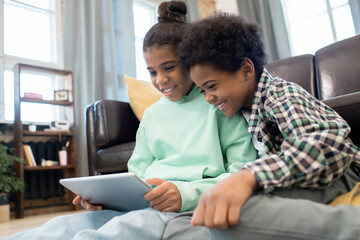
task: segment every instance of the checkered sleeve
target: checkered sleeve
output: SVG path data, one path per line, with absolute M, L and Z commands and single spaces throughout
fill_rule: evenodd
M 344 120 L 332 109 L 305 92 L 297 85 L 283 81 L 271 87 L 266 91 L 262 107 L 264 116 L 270 121 L 276 122 L 279 129 L 283 137 L 283 140 L 280 147 L 280 151 L 245 165 L 245 168 L 252 172 L 256 177 L 260 186 L 267 192 L 271 191 L 275 188 L 288 188 L 292 186 L 297 186 L 303 188 L 319 188 L 327 186 L 335 179 L 339 178 L 349 166 L 356 150 L 347 137 L 351 129 Z M 270 142 L 271 133 L 265 141 Z

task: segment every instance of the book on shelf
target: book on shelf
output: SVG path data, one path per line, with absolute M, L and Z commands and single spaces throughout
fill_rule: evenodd
M 37 166 L 32 150 L 30 146 L 31 145 L 24 144 L 23 146 L 25 154 L 25 157 L 27 162 L 30 167 L 34 167 Z
M 43 98 L 41 94 L 33 93 L 29 92 L 25 92 L 24 94 L 24 98 L 35 99 L 37 99 L 42 100 Z

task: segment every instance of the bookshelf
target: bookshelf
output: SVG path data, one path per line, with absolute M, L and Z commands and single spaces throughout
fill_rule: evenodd
M 30 166 L 26 164 L 18 163 L 16 166 L 16 173 L 25 184 L 27 190 L 23 193 L 19 192 L 15 194 L 14 204 L 15 214 L 15 218 L 22 218 L 27 215 L 46 213 L 67 210 L 74 210 L 79 209 L 72 204 L 73 194 L 60 186 L 59 187 L 58 178 L 65 177 L 77 177 L 77 161 L 76 138 L 73 93 L 73 77 L 70 71 L 42 67 L 18 63 L 14 67 L 14 123 L 13 127 L 14 135 L 14 147 L 16 156 L 26 160 L 23 146 L 30 142 L 40 146 L 44 145 L 51 146 L 53 142 L 60 146 L 66 147 L 67 157 L 67 165 L 41 166 L 40 161 L 40 153 L 34 153 L 37 162 L 36 166 Z M 70 128 L 65 130 L 49 129 L 51 124 L 36 128 L 36 131 L 30 131 L 28 125 L 22 118 L 22 109 L 27 110 L 34 110 L 40 105 L 48 105 L 55 109 L 56 115 L 59 119 L 54 119 L 55 122 L 61 120 L 69 122 Z M 53 97 L 48 97 L 43 99 L 38 97 L 34 98 L 28 96 L 43 96 L 38 93 L 27 93 L 26 84 L 29 85 L 28 79 L 25 79 L 26 74 L 31 74 L 37 76 L 47 76 L 51 82 L 52 87 L 45 90 Z M 44 159 L 51 155 L 54 161 L 58 160 L 58 148 L 51 148 L 46 151 L 47 155 Z M 56 92 L 66 92 L 66 99 L 57 99 Z M 60 189 L 61 194 L 50 195 L 46 192 L 49 188 L 53 193 L 56 189 Z M 28 197 L 30 189 L 35 190 L 37 196 L 43 197 Z M 50 114 L 45 111 L 40 114 Z M 46 184 L 46 186 L 37 186 L 42 184 Z M 40 84 L 35 82 L 30 84 Z

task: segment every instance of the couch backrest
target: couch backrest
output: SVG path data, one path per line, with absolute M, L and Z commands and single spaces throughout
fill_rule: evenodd
M 102 148 L 131 141 L 135 141 L 135 137 L 139 122 L 135 116 L 129 104 L 129 103 L 111 100 L 99 100 L 94 104 L 95 120 L 95 140 L 97 147 Z
M 346 39 L 332 44 L 318 50 L 315 54 L 315 58 L 319 99 L 323 100 L 337 96 L 360 91 L 360 35 Z
M 298 84 L 314 96 L 317 97 L 317 93 L 315 83 L 315 73 L 314 60 L 314 56 L 310 54 L 305 54 L 307 55 L 296 56 L 280 60 L 267 64 L 266 67 L 270 74 L 274 77 L 279 77 L 287 81 L 294 82 Z

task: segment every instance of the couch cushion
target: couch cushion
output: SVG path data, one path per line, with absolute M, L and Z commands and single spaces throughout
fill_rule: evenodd
M 102 149 L 97 152 L 96 161 L 96 169 L 98 173 L 119 172 L 127 171 L 127 163 L 131 156 L 133 152 L 135 145 L 135 141 L 131 142 L 117 145 L 103 149 Z
M 311 94 L 317 98 L 317 95 L 315 85 L 315 76 L 314 57 L 310 54 L 305 54 L 307 55 L 296 56 L 276 61 L 270 63 L 266 65 L 266 67 L 270 74 L 274 77 L 279 77 L 287 81 L 293 82 L 298 84 L 301 86 Z
M 138 80 L 125 75 L 125 81 L 127 85 L 128 94 L 130 102 L 130 105 L 134 113 L 140 122 L 144 113 L 145 109 L 152 105 L 155 102 L 161 97 L 163 96 L 157 89 L 153 87 L 153 85 L 149 82 Z
M 355 92 L 360 91 L 360 40 L 360 35 L 337 42 L 318 50 L 315 54 L 315 59 L 317 67 L 319 94 L 319 99 L 326 99 Z
M 350 139 L 354 142 L 355 145 L 360 146 L 360 125 L 358 124 L 360 121 L 360 92 L 355 92 L 357 93 L 352 93 L 331 98 L 322 101 L 332 108 L 343 117 L 351 127 L 351 131 L 349 135 Z

